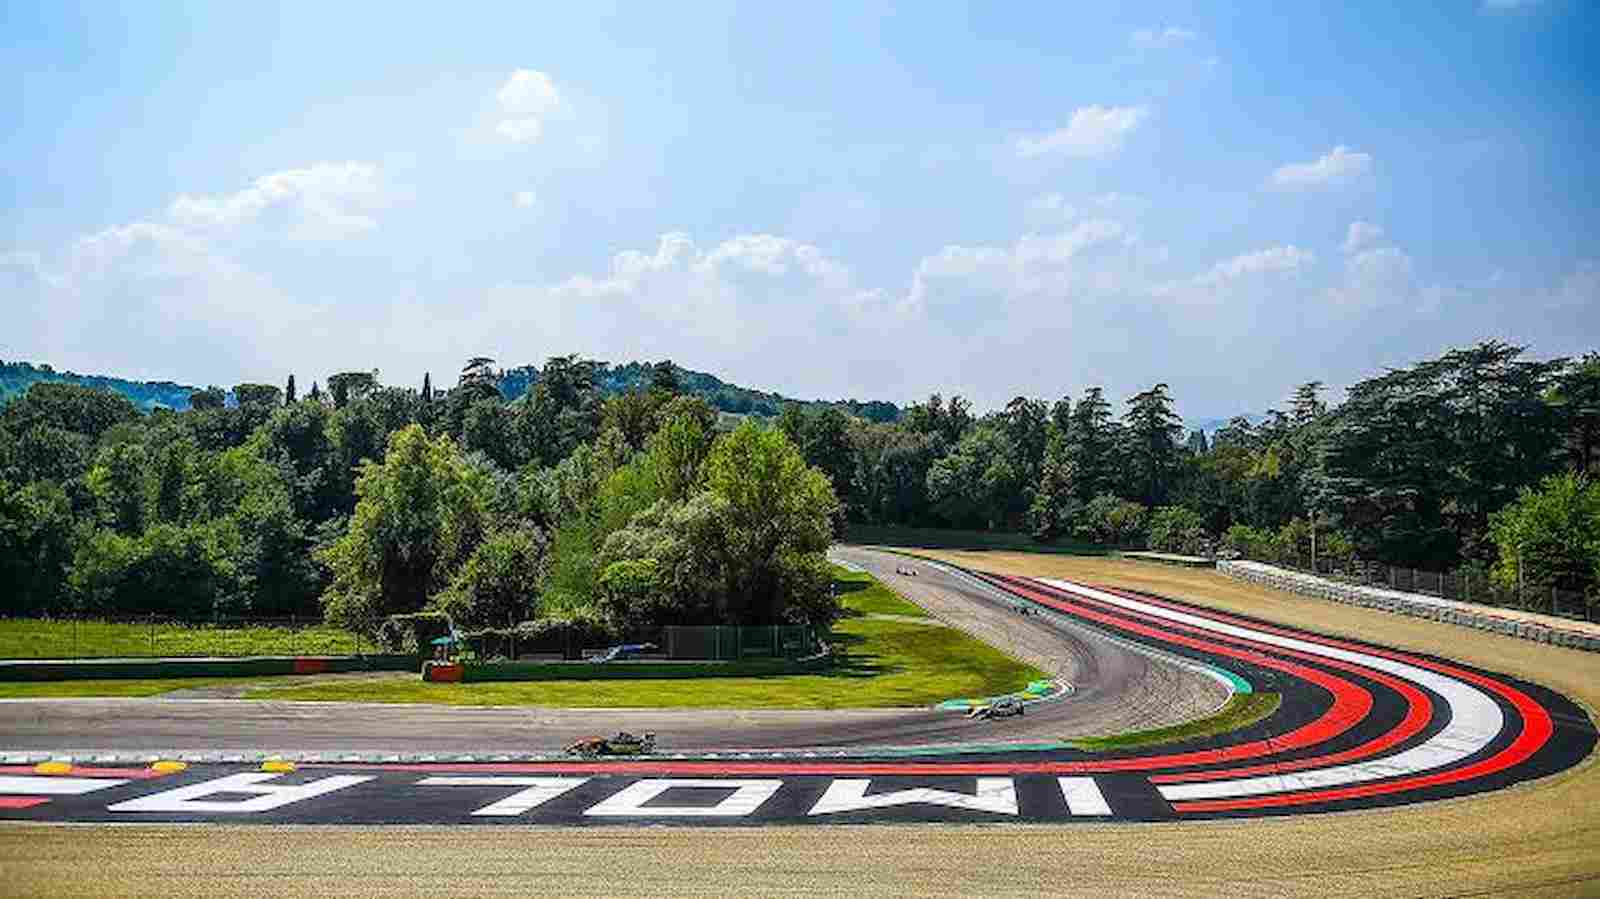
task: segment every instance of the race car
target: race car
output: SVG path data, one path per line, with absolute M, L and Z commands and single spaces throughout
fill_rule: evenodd
M 589 758 L 601 756 L 628 756 L 649 754 L 654 751 L 656 735 L 650 732 L 637 736 L 627 732 L 619 732 L 615 737 L 591 736 L 577 740 L 567 748 L 567 754 Z
M 989 719 L 1025 715 L 1025 704 L 1015 697 L 1007 696 L 998 699 L 991 703 L 975 706 L 968 713 L 968 718 Z

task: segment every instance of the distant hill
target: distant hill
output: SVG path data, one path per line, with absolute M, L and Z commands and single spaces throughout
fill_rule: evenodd
M 893 403 L 878 401 L 836 400 L 798 400 L 773 392 L 765 392 L 728 383 L 713 375 L 676 366 L 680 387 L 687 393 L 701 397 L 716 410 L 733 414 L 772 417 L 779 415 L 786 404 L 795 403 L 805 406 L 833 406 L 858 417 L 877 422 L 891 422 L 899 418 L 900 408 Z M 601 376 L 601 392 L 609 396 L 647 387 L 651 377 L 651 367 L 648 363 L 630 362 L 622 365 L 609 365 Z M 508 400 L 513 400 L 530 390 L 537 383 L 538 369 L 532 365 L 504 371 L 498 385 Z
M 47 364 L 0 363 L 0 406 L 23 394 L 33 382 L 62 381 L 120 392 L 146 413 L 156 408 L 189 409 L 189 396 L 200 388 L 168 382 L 144 382 L 100 375 L 82 375 L 68 371 L 57 371 Z M 678 367 L 679 382 L 684 391 L 704 398 L 714 409 L 736 415 L 777 416 L 786 403 L 797 402 L 806 405 L 835 406 L 848 413 L 871 421 L 886 422 L 897 420 L 901 410 L 893 403 L 878 401 L 803 401 L 727 383 L 715 376 Z M 608 396 L 647 386 L 651 377 L 648 363 L 632 362 L 606 368 L 601 377 L 601 391 Z M 498 386 L 508 400 L 514 400 L 530 390 L 537 381 L 538 369 L 532 365 L 503 371 Z
M 25 362 L 0 363 L 0 407 L 25 393 L 32 384 L 40 382 L 66 382 L 97 388 L 112 390 L 125 396 L 143 411 L 148 412 L 158 408 L 185 410 L 189 409 L 189 396 L 199 388 L 167 381 L 158 382 L 136 381 L 100 375 L 83 375 L 69 371 L 58 371 L 48 364 L 35 365 Z

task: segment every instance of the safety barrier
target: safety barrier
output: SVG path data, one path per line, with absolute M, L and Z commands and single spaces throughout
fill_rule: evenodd
M 1575 622 L 1572 627 L 1562 620 L 1542 617 L 1506 615 L 1503 610 L 1431 596 L 1331 580 L 1258 562 L 1239 560 L 1218 561 L 1217 571 L 1229 577 L 1302 595 L 1435 620 L 1542 643 L 1590 651 L 1600 651 L 1600 631 L 1582 630 Z
M 367 671 L 417 671 L 420 663 L 419 656 L 402 654 L 358 656 L 132 659 L 52 660 L 48 661 L 18 660 L 0 662 L 0 682 L 31 682 L 96 679 L 166 679 L 212 677 L 244 677 Z

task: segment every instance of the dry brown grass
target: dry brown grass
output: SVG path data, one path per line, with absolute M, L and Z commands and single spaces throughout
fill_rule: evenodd
M 1484 796 L 1399 809 L 1267 820 L 1161 825 L 822 827 L 709 830 L 681 828 L 286 828 L 244 827 L 0 828 L 0 892 L 12 895 L 154 896 L 495 895 L 632 896 L 875 896 L 1172 895 L 1591 896 L 1600 895 L 1600 768 L 1590 762 L 1540 782 Z M 1146 589 L 1306 627 L 1449 656 L 1548 685 L 1594 709 L 1600 705 L 1600 656 L 1294 596 L 1235 582 L 1216 574 L 1121 561 L 1020 554 L 947 552 L 936 555 L 985 570 L 1057 576 Z

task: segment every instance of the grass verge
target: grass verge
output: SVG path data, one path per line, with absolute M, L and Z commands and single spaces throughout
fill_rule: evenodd
M 342 655 L 374 650 L 373 644 L 348 631 L 327 625 L 237 627 L 164 623 L 52 620 L 46 619 L 0 619 L 0 659 L 56 659 L 279 655 Z
M 1277 693 L 1247 693 L 1233 695 L 1215 715 L 1174 726 L 1101 737 L 1086 738 L 1069 741 L 1073 747 L 1090 752 L 1099 752 L 1141 746 L 1171 743 L 1230 732 L 1255 724 L 1273 714 L 1281 705 L 1281 695 Z
M 848 618 L 866 615 L 891 615 L 915 618 L 927 618 L 927 613 L 921 607 L 898 596 L 864 572 L 852 572 L 835 564 L 833 571 L 836 592 Z
M 36 682 L 0 682 L 0 699 L 84 698 L 93 697 L 145 697 L 158 696 L 175 690 L 261 683 L 261 678 L 181 678 L 177 679 L 107 679 Z

